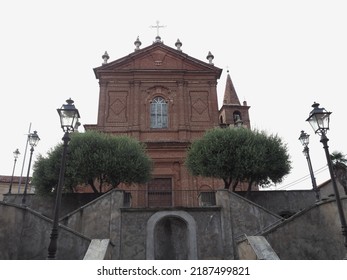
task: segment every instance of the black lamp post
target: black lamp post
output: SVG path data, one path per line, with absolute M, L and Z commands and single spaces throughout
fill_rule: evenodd
M 15 168 L 17 160 L 20 154 L 19 149 L 18 151 L 18 147 L 13 153 L 14 158 L 14 162 L 12 174 L 10 183 L 9 188 L 8 194 L 11 194 L 12 187 L 14 175 Z
M 328 144 L 329 139 L 327 138 L 326 134 L 329 129 L 330 116 L 331 112 L 329 112 L 323 108 L 319 108 L 319 103 L 314 102 L 313 106 L 312 104 L 313 109 L 310 113 L 309 118 L 305 121 L 308 121 L 312 127 L 315 133 L 321 136 L 320 142 L 322 143 L 324 148 L 329 170 L 332 183 L 335 195 L 338 212 L 341 224 L 342 232 L 344 239 L 344 244 L 346 252 L 344 259 L 347 259 L 347 228 L 346 221 L 341 201 L 334 174 L 332 161 L 331 161 Z
M 58 236 L 58 231 L 59 215 L 60 211 L 62 190 L 64 182 L 65 168 L 65 164 L 68 145 L 70 138 L 70 132 L 73 132 L 80 117 L 79 112 L 74 105 L 74 101 L 70 99 L 66 100 L 67 104 L 62 105 L 61 109 L 57 109 L 58 113 L 60 117 L 61 127 L 65 133 L 62 139 L 63 141 L 63 149 L 58 184 L 56 195 L 56 199 L 55 203 L 54 214 L 53 225 L 50 237 L 50 243 L 48 249 L 48 255 L 47 259 L 56 259 L 57 244 Z
M 29 180 L 30 167 L 31 167 L 32 156 L 34 151 L 34 146 L 35 148 L 40 140 L 40 139 L 37 133 L 37 131 L 33 131 L 35 132 L 29 134 L 28 136 L 28 140 L 29 144 L 31 147 L 30 152 L 30 156 L 29 161 L 28 168 L 25 185 L 24 191 L 22 199 L 22 204 L 25 205 L 26 201 L 27 191 Z
M 307 160 L 308 165 L 312 183 L 313 189 L 315 193 L 316 198 L 316 202 L 320 200 L 320 193 L 316 183 L 316 179 L 315 179 L 311 161 L 309 153 L 309 147 L 308 149 L 309 139 L 309 135 L 303 131 L 302 130 L 299 139 L 301 143 L 304 147 L 303 153 L 305 156 Z

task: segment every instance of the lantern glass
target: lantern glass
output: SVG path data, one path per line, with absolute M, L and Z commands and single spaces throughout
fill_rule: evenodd
M 304 147 L 308 146 L 309 142 L 309 134 L 308 134 L 303 131 L 302 130 L 299 138 L 299 139 L 301 143 Z
M 310 113 L 309 118 L 305 121 L 308 121 L 313 129 L 315 133 L 319 134 L 320 135 L 325 134 L 329 128 L 330 116 L 331 112 L 329 112 L 323 108 L 319 108 L 319 103 L 315 103 L 311 106 L 314 108 Z
M 29 134 L 28 136 L 29 140 L 29 145 L 32 147 L 38 146 L 37 145 L 40 140 L 39 135 L 38 137 L 37 131 L 33 131 L 35 132 Z
M 75 107 L 73 103 L 75 102 L 70 98 L 70 99 L 66 100 L 67 104 L 62 105 L 61 109 L 57 109 L 60 119 L 62 129 L 66 132 L 73 131 L 75 130 L 77 124 L 80 117 L 79 112 Z
M 20 153 L 18 149 L 16 149 L 13 153 L 14 158 L 17 159 L 19 157 Z

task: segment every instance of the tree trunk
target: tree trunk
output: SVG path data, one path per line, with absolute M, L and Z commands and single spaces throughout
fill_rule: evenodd
M 224 187 L 225 189 L 229 189 L 232 181 L 231 178 L 223 178 L 224 184 L 225 186 Z
M 252 185 L 254 182 L 254 180 L 250 180 L 248 183 L 248 186 L 247 191 L 245 197 L 248 198 L 250 196 L 251 192 Z
M 119 181 L 115 182 L 114 183 L 112 186 L 113 189 L 116 189 L 120 183 Z
M 88 180 L 88 183 L 91 187 L 94 192 L 95 193 L 99 193 L 94 184 L 94 181 L 92 180 Z
M 100 175 L 99 182 L 100 182 L 99 185 L 99 192 L 102 193 L 102 189 L 103 181 L 101 176 Z
M 236 190 L 236 188 L 239 182 L 238 180 L 235 180 L 232 187 L 233 192 L 237 191 Z

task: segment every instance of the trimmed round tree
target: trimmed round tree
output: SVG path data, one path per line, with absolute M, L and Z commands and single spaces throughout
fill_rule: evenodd
M 254 131 L 242 128 L 227 128 L 225 129 L 217 128 L 206 132 L 203 137 L 193 142 L 187 153 L 186 166 L 193 176 L 200 176 L 218 178 L 223 180 L 225 188 L 234 190 L 238 183 L 243 182 L 248 182 L 248 191 L 253 184 L 266 186 L 271 183 L 277 183 L 281 182 L 284 176 L 288 174 L 291 168 L 291 164 L 286 146 L 277 135 L 272 135 L 268 136 L 265 132 Z
M 84 133 L 72 133 L 71 138 L 66 166 L 65 183 L 65 191 L 74 191 L 74 187 L 78 186 L 90 186 L 95 193 L 103 192 L 104 186 L 115 188 L 121 183 L 137 183 L 141 184 L 146 182 L 150 179 L 152 167 L 152 162 L 146 153 L 144 145 L 133 138 L 125 136 L 115 136 L 94 131 L 88 131 Z M 58 145 L 48 153 L 46 157 L 40 156 L 34 165 L 33 183 L 36 187 L 36 192 L 42 194 L 51 192 L 56 188 L 58 181 L 59 168 L 62 146 Z

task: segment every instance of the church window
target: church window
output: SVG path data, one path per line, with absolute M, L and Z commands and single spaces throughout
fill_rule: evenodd
M 152 100 L 150 108 L 150 124 L 151 128 L 167 128 L 168 126 L 168 109 L 167 102 L 161 97 L 156 97 Z
M 148 182 L 148 207 L 163 207 L 172 206 L 172 179 L 170 178 L 155 178 Z

